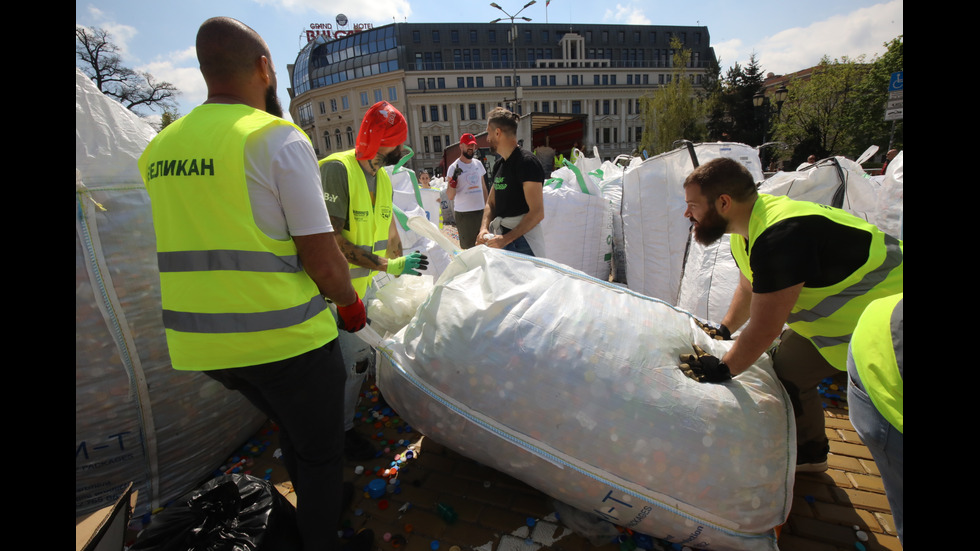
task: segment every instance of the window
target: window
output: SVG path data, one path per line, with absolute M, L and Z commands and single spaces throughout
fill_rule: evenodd
M 476 30 L 470 30 L 469 33 L 469 38 L 471 43 L 476 43 L 478 39 L 477 32 Z
M 375 103 L 379 102 L 383 100 L 382 90 L 380 89 L 375 89 L 374 92 L 374 97 Z
M 555 86 L 556 84 L 556 76 L 554 75 L 550 75 L 549 78 L 549 85 L 551 86 Z
M 460 77 L 462 76 L 458 77 L 457 78 L 457 88 L 463 88 L 464 86 L 464 77 Z
M 397 100 L 397 88 L 394 86 L 392 86 L 388 88 L 388 93 L 389 101 L 392 102 L 396 102 Z
M 478 76 L 477 78 L 476 76 L 476 86 L 479 88 L 485 87 L 484 86 L 483 76 Z
M 420 31 L 418 30 L 414 30 L 412 34 L 414 44 L 415 43 L 420 43 L 421 41 L 420 35 Z
M 534 86 L 538 86 L 538 76 L 536 75 L 532 75 L 531 85 Z
M 477 118 L 477 108 L 476 104 L 470 104 L 468 105 L 469 115 L 469 119 L 472 120 L 476 120 Z
M 474 87 L 475 81 L 474 82 L 474 77 L 466 77 L 467 87 L 470 88 Z
M 489 30 L 488 33 L 488 39 L 490 43 L 495 43 L 496 41 L 496 31 L 494 30 Z
M 432 40 L 435 44 L 440 42 L 440 35 L 438 30 L 434 30 L 431 32 Z
M 460 43 L 459 42 L 459 34 L 458 30 L 452 30 L 451 33 L 451 43 L 456 44 Z
M 346 129 L 348 147 L 353 149 L 354 145 L 354 134 L 352 129 L 349 125 Z
M 341 97 L 342 108 L 345 110 L 349 110 L 349 103 L 348 98 L 346 95 Z
M 441 77 L 440 76 L 437 80 L 439 90 L 440 89 L 445 89 L 446 87 L 445 78 Z
M 426 89 L 425 80 L 424 78 L 418 78 L 418 81 L 417 88 L 421 90 L 425 90 Z
M 369 103 L 368 97 L 368 93 L 366 91 L 364 92 L 360 92 L 360 96 L 361 106 L 367 106 Z
M 338 128 L 335 132 L 335 139 L 334 144 L 335 142 L 337 149 L 343 148 L 343 144 L 340 129 Z
M 442 108 L 442 113 L 444 122 L 445 121 L 449 121 L 448 113 L 447 109 L 447 105 L 443 105 Z
M 319 110 L 320 114 L 325 114 L 326 112 L 325 103 L 321 101 L 318 105 L 319 105 Z M 331 99 L 331 102 L 334 107 L 333 111 L 336 111 L 336 107 L 335 109 L 336 104 L 335 100 Z
M 430 106 L 430 117 L 432 122 L 436 122 L 439 121 L 439 110 L 437 105 L 434 105 Z
M 428 78 L 427 81 L 427 85 L 429 89 L 436 89 L 436 83 L 435 78 Z
M 579 100 L 575 100 L 571 101 L 571 112 L 574 114 L 581 114 L 582 112 L 582 102 Z
M 422 122 L 427 122 L 426 116 L 426 108 L 427 107 L 423 106 L 421 108 L 421 114 Z
M 424 152 L 426 153 L 430 153 L 430 144 L 429 137 L 425 135 L 424 140 Z
M 460 114 L 460 120 L 466 120 L 465 112 L 465 108 L 464 104 L 460 104 L 459 106 Z
M 435 153 L 439 153 L 442 152 L 442 140 L 441 136 L 433 136 L 433 149 Z
M 324 131 L 323 135 L 325 147 L 325 150 L 330 150 L 331 148 L 331 142 L 330 135 L 329 131 Z

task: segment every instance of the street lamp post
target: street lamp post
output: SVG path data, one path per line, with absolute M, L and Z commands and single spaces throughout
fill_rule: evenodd
M 495 19 L 489 23 L 496 23 L 504 19 L 509 19 L 511 23 L 511 28 L 510 35 L 512 47 L 513 78 L 514 88 L 514 99 L 515 105 L 519 105 L 521 98 L 519 97 L 517 81 L 517 61 L 516 46 L 517 36 L 515 19 L 521 19 L 528 22 L 533 21 L 527 17 L 518 17 L 523 10 L 536 3 L 536 0 L 532 0 L 526 4 L 514 15 L 510 14 L 495 2 L 491 2 L 490 6 L 499 10 L 504 13 L 506 17 Z M 506 97 L 504 101 L 510 101 Z
M 753 105 L 757 108 L 761 108 L 763 115 L 763 137 L 760 149 L 767 144 L 766 140 L 772 112 L 771 104 L 768 98 L 761 89 L 753 97 Z M 772 97 L 776 105 L 775 113 L 778 121 L 782 106 L 788 95 L 788 91 L 783 84 L 775 90 Z M 765 168 L 764 162 L 762 167 Z

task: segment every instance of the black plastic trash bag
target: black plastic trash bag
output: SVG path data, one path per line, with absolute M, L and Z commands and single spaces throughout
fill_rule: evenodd
M 267 481 L 243 474 L 220 475 L 181 497 L 155 516 L 150 525 L 139 534 L 131 550 L 152 551 L 284 551 L 302 548 L 294 506 Z

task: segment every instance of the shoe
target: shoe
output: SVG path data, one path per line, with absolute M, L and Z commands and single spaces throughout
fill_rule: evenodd
M 828 468 L 828 463 L 827 459 L 829 451 L 829 444 L 825 442 L 809 442 L 798 446 L 796 472 L 825 472 Z
M 345 432 L 345 457 L 349 460 L 366 460 L 375 458 L 377 455 L 377 451 L 371 441 L 360 434 L 356 430 L 352 429 Z
M 349 539 L 342 547 L 342 551 L 369 551 L 372 549 L 374 541 L 374 534 L 372 530 L 368 529 L 363 529 Z

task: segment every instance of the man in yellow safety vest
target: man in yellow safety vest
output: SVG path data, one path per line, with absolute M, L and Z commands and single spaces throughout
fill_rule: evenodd
M 336 303 L 346 331 L 358 331 L 367 321 L 363 302 L 354 288 L 321 198 L 315 152 L 303 131 L 281 118 L 275 70 L 267 43 L 252 29 L 233 18 L 217 17 L 204 22 L 197 33 L 196 50 L 208 91 L 207 101 L 167 127 L 150 142 L 138 162 L 150 198 L 157 241 L 164 326 L 173 368 L 202 372 L 242 394 L 279 426 L 282 456 L 298 498 L 298 524 L 305 550 L 340 549 L 337 534 L 344 500 L 343 463 L 343 393 L 345 376 L 337 343 L 338 329 L 326 301 Z M 368 530 L 347 543 L 351 548 L 368 549 L 374 538 Z
M 694 238 L 707 245 L 730 233 L 731 249 L 742 276 L 729 309 L 720 326 L 709 331 L 713 336 L 728 338 L 749 320 L 729 351 L 720 360 L 695 348 L 695 354 L 682 356 L 683 370 L 701 382 L 725 382 L 750 367 L 779 337 L 780 341 L 772 356 L 774 369 L 787 391 L 794 407 L 797 429 L 797 471 L 826 471 L 829 443 L 824 430 L 824 416 L 817 386 L 822 380 L 846 370 L 847 350 L 854 328 L 866 306 L 875 299 L 903 292 L 903 243 L 869 223 L 842 210 L 814 203 L 758 193 L 752 175 L 737 161 L 719 157 L 696 168 L 684 182 L 687 205 L 686 215 L 694 224 Z

